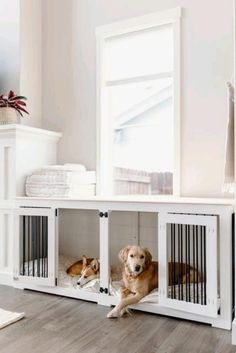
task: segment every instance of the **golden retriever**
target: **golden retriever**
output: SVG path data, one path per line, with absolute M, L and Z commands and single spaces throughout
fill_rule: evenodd
M 152 256 L 148 250 L 139 246 L 127 246 L 119 252 L 119 257 L 124 266 L 122 275 L 124 286 L 121 290 L 121 300 L 107 315 L 108 318 L 116 318 L 122 316 L 127 310 L 127 306 L 138 303 L 143 297 L 150 293 L 153 289 L 158 288 L 158 262 L 152 262 Z M 189 277 L 189 281 L 192 282 L 193 278 L 193 273 L 195 270 L 190 266 L 183 263 L 169 263 L 169 284 L 174 284 L 178 283 L 179 277 L 179 271 L 180 269 L 182 283 L 186 283 L 186 278 L 184 274 L 187 272 Z M 173 280 L 173 273 L 175 278 Z

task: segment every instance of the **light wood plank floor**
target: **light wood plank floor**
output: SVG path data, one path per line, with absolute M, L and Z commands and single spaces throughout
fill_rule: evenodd
M 9 287 L 0 286 L 0 308 L 16 311 L 25 311 L 27 317 L 19 322 L 0 330 L 0 353 L 7 353 L 115 353 L 175 353 L 236 353 L 236 347 L 231 345 L 231 332 L 212 328 L 210 326 L 164 317 L 134 311 L 132 317 L 127 317 L 116 320 L 107 320 L 106 315 L 109 308 L 91 303 L 34 292 L 17 290 Z

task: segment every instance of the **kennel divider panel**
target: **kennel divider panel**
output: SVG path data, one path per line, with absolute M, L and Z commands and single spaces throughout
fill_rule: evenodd
M 100 256 L 100 296 L 107 295 L 109 294 L 110 269 L 109 264 L 109 217 L 111 216 L 111 212 L 106 209 L 100 209 L 99 212 L 99 220 L 100 218 L 99 227 L 99 236 L 100 242 L 99 240 L 100 246 L 99 250 Z
M 55 286 L 56 276 L 55 258 L 56 254 L 56 222 L 55 209 L 23 208 L 21 209 L 17 209 L 15 213 L 15 236 L 14 255 L 14 275 L 13 279 L 19 283 L 26 284 L 31 284 L 47 286 Z M 27 261 L 24 261 L 27 253 Z M 29 266 L 33 266 L 31 270 L 29 270 Z
M 161 305 L 172 308 L 210 317 L 217 317 L 218 309 L 217 274 L 217 216 L 193 215 L 177 214 L 159 213 L 159 220 L 159 301 Z M 200 283 L 197 282 L 197 286 L 201 286 L 200 292 L 203 297 L 195 301 L 190 298 L 190 285 L 195 289 L 195 281 L 190 284 L 190 270 L 187 270 L 188 266 L 192 266 L 193 270 L 199 269 L 203 270 L 204 276 Z M 181 272 L 183 263 L 187 272 L 181 277 L 180 273 L 175 273 L 180 267 Z M 169 280 L 169 267 L 170 265 L 171 275 Z M 180 285 L 180 281 L 183 281 L 185 275 L 185 282 Z M 180 263 L 178 261 L 182 259 L 186 260 Z M 193 238 L 196 244 L 193 247 Z M 193 271 L 193 276 L 196 276 L 195 271 Z M 172 265 L 177 263 L 177 266 Z M 180 291 L 183 290 L 184 294 Z M 202 253 L 196 253 L 197 251 Z

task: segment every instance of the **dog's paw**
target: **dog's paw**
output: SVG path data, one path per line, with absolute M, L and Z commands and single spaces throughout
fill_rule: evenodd
M 116 310 L 115 309 L 111 310 L 107 315 L 107 318 L 117 318 L 121 316 L 119 312 Z

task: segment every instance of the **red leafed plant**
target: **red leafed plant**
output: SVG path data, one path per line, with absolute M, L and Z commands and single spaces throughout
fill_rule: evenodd
M 9 96 L 0 95 L 0 108 L 9 107 L 15 109 L 22 117 L 23 115 L 23 113 L 29 114 L 27 110 L 23 107 L 26 107 L 26 103 L 23 101 L 28 99 L 27 98 L 23 96 L 16 95 L 11 89 L 8 95 Z

